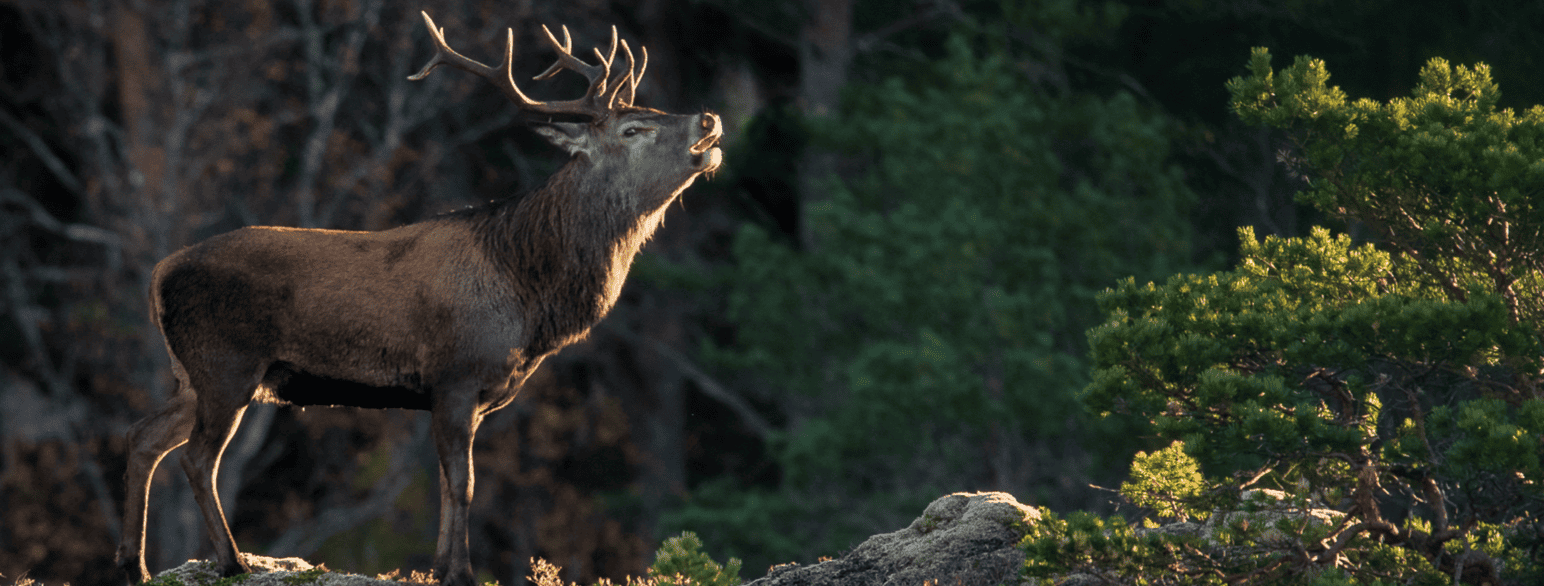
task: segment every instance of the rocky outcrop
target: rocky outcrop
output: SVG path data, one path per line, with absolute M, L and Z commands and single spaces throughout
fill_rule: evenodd
M 1307 508 L 1295 505 L 1285 492 L 1271 489 L 1253 489 L 1242 492 L 1240 509 L 1232 511 L 1215 511 L 1198 532 L 1209 542 L 1215 542 L 1214 536 L 1219 529 L 1243 523 L 1262 530 L 1261 539 L 1269 541 L 1289 538 L 1277 526 L 1279 521 L 1286 520 L 1299 525 L 1305 519 L 1311 524 L 1334 526 L 1345 514 L 1337 510 L 1322 508 Z
M 1039 510 L 1018 503 L 1010 494 L 998 492 L 982 493 L 956 493 L 935 500 L 907 527 L 898 531 L 873 536 L 840 558 L 811 565 L 790 564 L 775 566 L 767 576 L 751 582 L 746 586 L 904 586 L 930 584 L 940 586 L 1018 584 L 1024 554 L 1014 546 L 1025 535 L 1027 525 L 1039 521 Z
M 840 558 L 809 565 L 787 564 L 774 567 L 765 577 L 748 582 L 746 586 L 974 586 L 1017 585 L 1024 560 L 1022 552 L 1015 547 L 1030 525 L 1040 520 L 1040 511 L 1017 502 L 1011 495 L 999 492 L 949 494 L 934 501 L 907 528 L 873 536 Z M 357 575 L 322 571 L 298 558 L 276 559 L 242 553 L 254 573 L 240 581 L 241 586 L 286 586 L 299 585 L 342 586 L 380 586 L 398 583 Z M 211 561 L 193 561 L 159 574 L 153 584 L 189 586 L 214 583 L 218 578 Z
M 298 558 L 273 558 L 257 555 L 242 553 L 242 558 L 254 572 L 238 580 L 241 586 L 401 586 L 398 582 L 370 578 L 360 575 L 326 571 Z M 191 586 L 212 584 L 220 580 L 213 561 L 191 560 L 182 565 L 162 572 L 145 586 Z
M 949 494 L 934 501 L 909 526 L 895 532 L 874 535 L 840 558 L 807 565 L 787 564 L 773 567 L 767 576 L 745 583 L 749 586 L 970 586 L 1019 585 L 1025 557 L 1016 545 L 1040 518 L 1040 510 L 1018 503 L 1011 495 L 999 492 Z M 1214 511 L 1207 523 L 1183 522 L 1135 530 L 1139 535 L 1155 533 L 1201 537 L 1209 543 L 1221 527 L 1245 522 L 1262 529 L 1263 540 L 1285 538 L 1276 526 L 1281 519 L 1334 525 L 1343 514 L 1336 510 L 1296 507 L 1284 492 L 1260 489 L 1246 492 L 1239 510 Z M 386 586 L 400 583 L 344 573 L 326 572 L 298 558 L 277 559 L 242 553 L 254 573 L 238 582 L 243 586 L 293 586 L 313 584 L 323 586 Z M 153 584 L 160 586 L 212 584 L 218 580 L 212 561 L 193 561 L 159 574 Z M 1088 586 L 1105 583 L 1091 574 L 1075 573 L 1055 579 L 1060 586 Z M 547 583 L 560 584 L 554 567 Z

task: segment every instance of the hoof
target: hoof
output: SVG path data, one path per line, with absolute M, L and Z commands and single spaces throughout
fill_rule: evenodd
M 434 571 L 434 575 L 438 578 L 440 586 L 475 586 L 475 582 L 469 569 L 457 572 L 457 571 L 446 572 L 439 570 Z
M 220 566 L 219 575 L 223 578 L 227 578 L 245 574 L 250 574 L 253 572 L 246 562 L 238 557 L 233 564 L 228 564 Z
M 137 562 L 133 560 L 121 560 L 117 564 L 125 579 L 125 583 L 130 586 L 150 581 L 152 577 L 147 568 L 142 562 Z

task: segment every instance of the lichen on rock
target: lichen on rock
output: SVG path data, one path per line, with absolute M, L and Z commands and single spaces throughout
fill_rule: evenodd
M 399 584 L 393 581 L 376 579 L 360 575 L 328 571 L 323 567 L 314 566 L 299 557 L 273 558 L 242 552 L 241 556 L 254 573 L 227 578 L 220 577 L 213 561 L 191 560 L 181 565 L 162 572 L 142 586 L 360 586 L 391 586 Z
M 1027 524 L 1040 520 L 1039 510 L 1020 503 L 1007 493 L 985 492 L 981 493 L 954 493 L 933 501 L 916 520 L 904 529 L 871 537 L 840 558 L 809 565 L 787 564 L 774 567 L 766 577 L 750 582 L 746 586 L 842 586 L 948 584 L 1016 584 L 1023 564 L 1023 553 L 1015 546 L 1024 535 Z

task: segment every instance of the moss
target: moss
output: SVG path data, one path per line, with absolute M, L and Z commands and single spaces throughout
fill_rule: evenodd
M 297 586 L 316 582 L 323 574 L 328 573 L 323 567 L 315 567 L 314 568 L 296 573 L 282 578 L 283 583 Z
M 142 584 L 141 586 L 186 586 L 184 582 L 178 577 L 172 574 L 164 574 Z
M 925 514 L 922 519 L 922 522 L 919 528 L 920 534 L 927 534 L 937 529 L 940 524 L 940 519 L 932 515 Z
M 219 579 L 213 582 L 208 586 L 233 586 L 246 581 L 252 574 L 244 573 L 233 576 Z

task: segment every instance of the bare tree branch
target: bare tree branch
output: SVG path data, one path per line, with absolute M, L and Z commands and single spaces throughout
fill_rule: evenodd
M 267 547 L 267 551 L 282 555 L 307 556 L 315 552 L 325 541 L 338 534 L 380 517 L 390 509 L 401 494 L 412 482 L 410 471 L 412 456 L 426 449 L 430 420 L 426 417 L 419 417 L 411 437 L 401 445 L 390 448 L 391 458 L 388 469 L 380 480 L 375 482 L 365 498 L 352 506 L 330 508 L 323 511 L 308 522 L 290 527 Z
M 62 160 L 54 153 L 44 140 L 4 109 L 0 109 L 0 122 L 13 131 L 32 151 L 64 187 L 74 193 L 83 194 L 83 187 L 81 182 Z
M 911 14 L 900 18 L 872 31 L 856 36 L 852 45 L 857 53 L 865 53 L 874 50 L 889 37 L 913 28 L 947 17 L 957 21 L 963 19 L 963 12 L 956 2 L 948 0 L 934 0 L 925 4 L 919 1 L 917 9 Z
M 46 209 L 31 197 L 17 189 L 3 186 L 0 190 L 0 203 L 13 203 L 27 209 L 31 222 L 48 231 L 72 240 L 98 244 L 114 247 L 121 245 L 121 239 L 112 231 L 84 224 L 63 222 L 57 219 Z
M 734 412 L 749 429 L 759 438 L 765 440 L 777 429 L 758 413 L 749 403 L 721 384 L 693 363 L 690 359 L 664 344 L 644 337 L 621 326 L 612 321 L 602 322 L 602 327 L 635 345 L 646 346 L 675 365 L 687 378 L 695 382 L 703 393 L 724 405 Z

